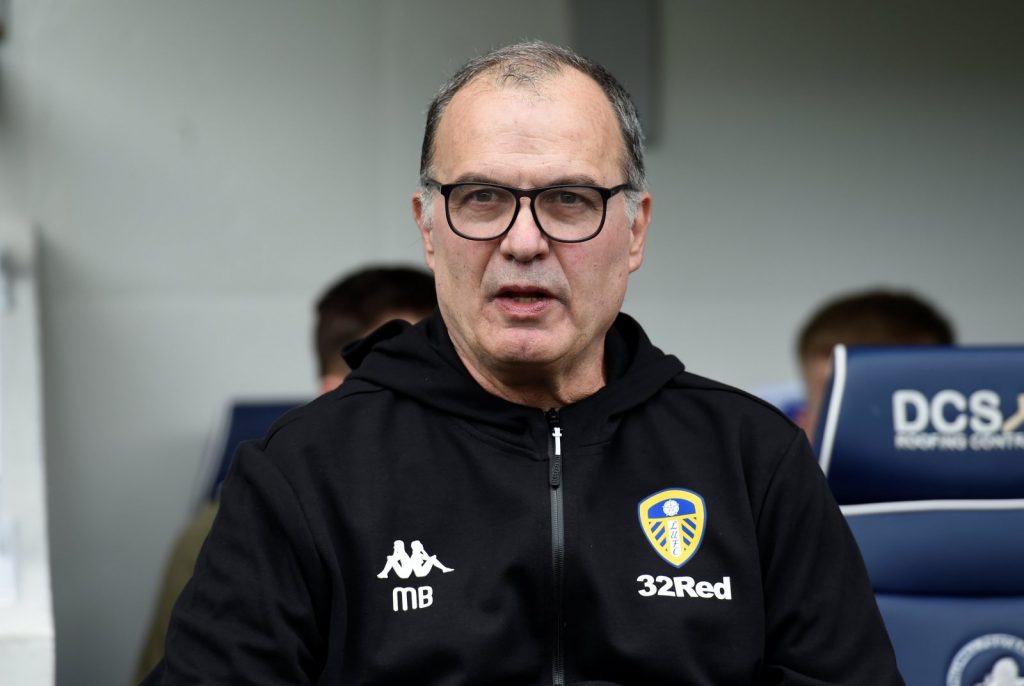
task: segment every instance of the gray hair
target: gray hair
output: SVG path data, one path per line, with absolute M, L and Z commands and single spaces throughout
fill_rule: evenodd
M 644 162 L 644 137 L 634 103 L 628 93 L 613 75 L 602 66 L 566 48 L 539 41 L 530 41 L 511 45 L 491 51 L 466 63 L 439 90 L 429 106 L 421 151 L 420 182 L 425 192 L 433 163 L 436 133 L 441 117 L 455 94 L 475 78 L 486 73 L 493 73 L 499 82 L 522 86 L 534 85 L 566 68 L 576 70 L 590 77 L 600 86 L 615 111 L 624 144 L 622 171 L 631 190 L 626 192 L 628 214 L 632 219 L 641 193 L 648 190 Z M 429 204 L 431 194 L 424 192 L 424 201 Z

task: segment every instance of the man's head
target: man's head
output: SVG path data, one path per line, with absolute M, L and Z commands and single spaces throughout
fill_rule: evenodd
M 639 199 L 640 193 L 647 190 L 647 184 L 644 160 L 644 137 L 635 107 L 627 91 L 604 67 L 565 48 L 541 42 L 528 42 L 503 47 L 468 62 L 441 87 L 429 106 L 421 153 L 420 171 L 421 183 L 429 178 L 436 178 L 433 167 L 437 129 L 443 114 L 457 92 L 478 77 L 489 76 L 495 84 L 516 87 L 528 88 L 564 71 L 577 71 L 591 78 L 602 90 L 614 110 L 622 138 L 622 176 L 632 187 L 633 202 Z
M 427 315 L 437 306 L 433 277 L 421 268 L 399 267 L 369 267 L 350 274 L 325 290 L 317 301 L 315 337 L 321 382 L 321 393 L 331 390 L 340 384 L 350 370 L 339 353 L 345 345 L 366 335 L 382 324 L 395 318 L 414 322 Z
M 428 112 L 421 163 L 422 187 L 413 199 L 414 216 L 421 231 L 427 262 L 436 277 L 440 309 L 459 355 L 471 373 L 488 389 L 507 396 L 510 385 L 526 389 L 518 401 L 564 403 L 593 392 L 603 384 L 603 340 L 624 299 L 628 274 L 641 265 L 651 204 L 643 168 L 642 137 L 633 105 L 620 85 L 602 68 L 562 48 L 533 42 L 503 49 L 468 63 L 439 93 Z M 513 191 L 567 184 L 578 187 L 515 198 Z M 447 200 L 440 186 L 469 182 L 499 185 L 449 189 Z M 579 186 L 626 189 L 607 197 Z
M 871 290 L 842 296 L 826 303 L 814 312 L 802 328 L 798 338 L 797 349 L 806 391 L 807 404 L 801 423 L 810 435 L 814 433 L 824 400 L 823 394 L 831 373 L 831 352 L 836 344 L 857 346 L 870 345 L 946 345 L 954 343 L 955 337 L 953 329 L 948 320 L 932 306 L 912 293 L 881 290 Z

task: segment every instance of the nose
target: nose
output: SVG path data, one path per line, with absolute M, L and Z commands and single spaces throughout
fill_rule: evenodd
M 499 248 L 503 255 L 518 262 L 529 262 L 547 255 L 550 249 L 549 239 L 542 233 L 529 206 L 530 200 L 525 197 L 519 199 L 519 211 L 513 224 L 501 240 Z

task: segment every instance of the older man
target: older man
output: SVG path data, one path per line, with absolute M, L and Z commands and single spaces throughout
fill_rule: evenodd
M 772 409 L 741 392 L 689 374 L 679 361 L 652 346 L 637 323 L 619 312 L 628 277 L 642 262 L 651 204 L 644 178 L 640 129 L 630 99 L 606 70 L 561 48 L 527 43 L 500 50 L 469 63 L 443 88 L 430 108 L 413 210 L 437 284 L 439 312 L 418 325 L 385 327 L 348 356 L 354 370 L 341 389 L 284 418 L 263 441 L 243 448 L 225 490 L 220 515 L 172 621 L 165 663 L 147 681 L 152 684 L 872 684 L 902 684 L 857 551 L 799 429 Z

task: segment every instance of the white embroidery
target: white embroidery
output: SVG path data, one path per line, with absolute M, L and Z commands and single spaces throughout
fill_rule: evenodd
M 1024 658 L 1024 639 L 1010 634 L 987 634 L 971 640 L 958 651 L 951 662 L 947 673 L 946 686 L 1024 686 L 1024 678 L 1020 677 L 1020 663 L 1018 659 L 1005 654 L 1012 653 L 1019 658 Z M 972 683 L 963 679 L 969 665 L 977 660 L 983 660 L 983 665 L 994 657 L 998 657 L 982 681 Z M 992 655 L 996 650 L 1003 655 Z
M 976 686 L 1020 686 L 1024 685 L 1024 678 L 1020 677 L 1019 668 L 1015 659 L 1011 657 L 1005 657 L 998 660 L 994 665 L 991 672 L 985 676 L 983 682 L 978 683 Z
M 411 542 L 412 555 L 406 552 L 404 540 L 395 540 L 392 554 L 387 557 L 386 565 L 377 577 L 381 579 L 386 579 L 392 571 L 401 579 L 407 579 L 414 575 L 419 578 L 427 576 L 433 569 L 437 569 L 444 573 L 455 571 L 440 562 L 435 555 L 428 555 L 420 541 L 416 540 Z

